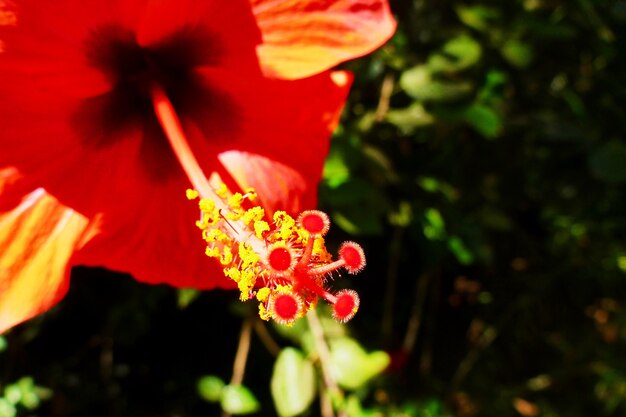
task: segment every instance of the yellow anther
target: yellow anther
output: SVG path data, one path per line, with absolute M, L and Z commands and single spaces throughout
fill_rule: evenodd
M 196 221 L 196 227 L 197 227 L 202 230 L 206 229 L 208 227 L 208 223 L 205 219 Z
M 299 227 L 295 229 L 296 238 L 296 242 L 300 243 L 304 245 L 307 241 L 309 237 L 309 232 L 304 229 L 300 227 Z
M 257 300 L 260 302 L 265 302 L 269 296 L 271 291 L 270 290 L 270 289 L 266 287 L 262 287 L 264 288 L 259 289 L 256 295 Z
M 217 195 L 221 198 L 225 200 L 228 196 L 230 192 L 226 185 L 223 182 L 215 191 Z
M 238 268 L 236 267 L 227 267 L 229 268 L 224 268 L 223 273 L 224 271 L 225 276 L 232 279 L 234 281 L 238 283 L 241 281 L 241 274 Z
M 239 297 L 241 301 L 246 301 L 250 299 L 250 293 L 251 287 L 248 286 L 244 281 L 240 281 L 238 285 L 238 287 L 240 291 L 240 297 Z
M 260 239 L 263 239 L 263 233 L 268 231 L 271 229 L 270 228 L 267 222 L 260 220 L 259 221 L 255 221 L 254 225 L 254 229 L 256 237 Z
M 259 221 L 263 219 L 265 214 L 265 213 L 264 209 L 258 206 L 255 206 L 250 209 L 247 210 L 242 217 L 242 218 L 246 225 L 248 225 L 255 221 Z
M 232 239 L 225 233 L 221 230 L 216 228 L 211 228 L 213 229 L 204 230 L 203 233 L 204 240 L 210 243 L 217 242 L 228 244 L 232 244 Z
M 245 270 L 241 271 L 240 280 L 238 284 L 238 287 L 241 292 L 242 300 L 245 295 L 246 301 L 249 297 L 249 292 L 253 289 L 256 282 L 256 274 L 251 270 Z
M 269 321 L 271 318 L 271 314 L 267 309 L 263 303 L 260 303 L 259 306 L 259 316 L 262 320 Z
M 205 252 L 205 254 L 209 257 L 217 258 L 221 256 L 219 249 L 216 247 L 211 247 L 207 246 Z
M 227 265 L 232 263 L 233 259 L 233 254 L 231 248 L 228 246 L 224 246 L 222 255 L 220 259 L 220 261 L 222 265 Z
M 274 222 L 279 229 L 278 232 L 281 239 L 286 240 L 291 236 L 294 231 L 295 224 L 295 220 L 284 211 L 276 211 L 273 217 Z
M 225 214 L 225 216 L 228 220 L 232 220 L 234 221 L 239 220 L 242 216 L 240 209 L 235 211 L 230 211 Z
M 315 239 L 312 252 L 313 256 L 315 256 L 318 262 L 327 263 L 332 262 L 332 256 L 327 250 L 325 244 L 324 238 L 321 236 L 317 236 Z
M 254 188 L 248 187 L 250 188 L 245 189 L 245 192 L 244 197 L 248 199 L 248 200 L 252 202 L 253 201 L 257 198 L 257 194 Z
M 213 200 L 206 198 L 202 198 L 199 203 L 199 207 L 202 212 L 208 214 L 213 214 L 213 213 L 215 209 L 215 203 Z
M 248 267 L 253 266 L 260 260 L 260 257 L 248 244 L 244 243 L 239 246 L 238 255 L 242 262 L 241 269 L 248 268 Z
M 186 191 L 186 195 L 187 199 L 192 200 L 196 199 L 199 195 L 198 191 L 191 189 L 187 189 Z
M 275 294 L 288 294 L 293 292 L 293 288 L 292 285 L 279 285 L 281 284 L 277 285 L 274 291 Z
M 241 204 L 243 201 L 243 197 L 240 193 L 236 193 L 229 197 L 227 202 L 228 206 L 232 208 L 234 210 L 240 210 L 241 208 Z

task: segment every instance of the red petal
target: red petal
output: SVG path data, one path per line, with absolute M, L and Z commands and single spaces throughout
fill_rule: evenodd
M 88 237 L 89 222 L 85 217 L 62 205 L 42 189 L 38 189 L 25 196 L 19 205 L 12 210 L 0 212 L 0 333 L 25 320 L 46 311 L 58 302 L 66 293 L 69 281 L 69 262 L 74 252 Z M 0 182 L 8 180 L 0 178 Z
M 101 217 L 101 232 L 76 254 L 73 262 L 87 265 L 102 266 L 132 274 L 141 281 L 199 288 L 231 287 L 233 283 L 224 277 L 220 267 L 204 255 L 203 242 L 194 224 L 199 215 L 196 206 L 184 198 L 189 182 L 176 167 L 163 178 L 154 178 L 146 169 L 146 154 L 142 144 L 155 143 L 155 138 L 138 126 L 113 138 L 105 137 L 106 145 L 98 146 L 78 134 L 70 125 L 70 117 L 81 103 L 73 94 L 61 94 L 62 88 L 44 89 L 31 85 L 31 77 L 46 77 L 50 67 L 28 66 L 30 74 L 12 74 L 14 79 L 0 78 L 0 124 L 2 131 L 0 138 L 0 165 L 15 165 L 36 186 L 42 186 L 62 203 L 89 218 Z M 345 73 L 324 74 L 295 82 L 262 78 L 250 67 L 242 66 L 237 72 L 223 68 L 204 71 L 209 83 L 221 87 L 242 112 L 237 115 L 240 129 L 231 131 L 219 125 L 200 126 L 205 120 L 216 121 L 211 117 L 212 108 L 198 108 L 198 118 L 181 117 L 192 146 L 206 173 L 223 172 L 217 157 L 224 152 L 231 151 L 236 153 L 222 155 L 224 161 L 242 187 L 252 185 L 262 189 L 261 200 L 270 211 L 284 209 L 294 213 L 314 205 L 317 184 L 319 180 L 331 130 L 335 127 L 349 87 L 350 77 Z M 46 23 L 45 11 L 57 10 L 51 4 L 37 11 L 37 20 Z M 60 10 L 67 10 L 71 3 L 84 12 L 78 1 L 58 0 Z M 154 160 L 154 166 L 168 155 L 158 154 Z M 55 65 L 62 55 L 56 55 L 48 61 Z M 128 9 L 139 8 L 143 2 L 135 1 Z M 284 174 L 282 186 L 274 179 Z M 26 2 L 33 10 L 35 2 Z M 75 41 L 74 47 L 80 47 L 80 41 Z M 33 43 L 33 55 L 38 50 Z M 48 16 L 47 26 L 53 25 Z M 158 152 L 169 152 L 166 147 Z
M 263 42 L 257 49 L 264 71 L 269 75 L 291 79 L 304 77 L 324 71 L 344 61 L 367 54 L 381 45 L 389 39 L 395 30 L 396 23 L 392 17 L 386 0 L 251 0 L 254 13 L 263 36 Z
M 242 0 L 214 1 L 182 0 L 150 1 L 142 0 L 145 4 L 140 19 L 136 22 L 137 38 L 140 45 L 146 46 L 156 44 L 172 33 L 180 29 L 193 29 L 198 26 L 202 26 L 218 39 L 220 51 L 224 54 L 221 60 L 221 65 L 233 67 L 244 64 L 250 72 L 259 64 L 253 52 L 254 46 L 260 43 L 261 37 L 248 3 Z
M 352 79 L 351 73 L 343 72 L 329 72 L 298 81 L 262 80 L 256 82 L 254 87 L 243 80 L 236 84 L 242 86 L 243 91 L 235 95 L 252 101 L 244 101 L 244 114 L 246 118 L 242 124 L 241 136 L 245 142 L 230 144 L 233 150 L 220 154 L 220 160 L 242 188 L 252 187 L 256 189 L 261 203 L 270 213 L 276 210 L 285 210 L 292 214 L 298 214 L 301 210 L 316 207 L 317 187 L 322 174 L 323 164 L 328 152 L 330 134 L 336 128 Z
M 10 10 L 4 9 L 5 13 L 15 13 L 16 25 L 0 26 L 0 38 L 3 44 L 4 54 L 0 60 L 0 71 L 5 83 L 17 83 L 25 78 L 29 80 L 24 90 L 56 92 L 56 94 L 82 96 L 100 93 L 110 87 L 102 75 L 86 65 L 80 45 L 76 45 L 76 33 L 88 33 L 87 17 L 79 16 L 69 19 L 63 12 L 67 6 L 64 1 L 54 2 L 59 15 L 52 18 L 47 14 L 48 8 L 39 7 L 26 0 Z
M 220 267 L 204 255 L 203 244 L 195 224 L 198 214 L 195 204 L 186 200 L 184 192 L 190 185 L 180 172 L 166 180 L 155 180 L 145 174 L 139 136 L 130 136 L 109 146 L 95 149 L 84 145 L 64 122 L 70 108 L 55 102 L 37 109 L 34 104 L 16 106 L 18 99 L 13 99 L 14 110 L 0 104 L 0 120 L 5 123 L 7 135 L 0 139 L 9 151 L 5 156 L 18 164 L 29 177 L 45 186 L 66 204 L 91 217 L 102 213 L 102 232 L 76 255 L 75 263 L 105 267 L 132 274 L 141 281 L 199 288 L 231 287 L 232 283 L 224 277 Z M 337 120 L 349 84 L 347 74 L 341 73 L 333 75 L 327 74 L 296 82 L 259 80 L 255 87 L 237 97 L 243 106 L 242 130 L 238 132 L 216 132 L 216 136 L 206 140 L 189 122 L 184 126 L 207 174 L 217 169 L 216 160 L 218 150 L 226 145 L 240 150 L 221 154 L 219 158 L 243 188 L 255 185 L 263 205 L 271 211 L 282 209 L 293 213 L 315 206 L 316 191 L 328 145 L 328 137 Z M 292 105 L 299 102 L 306 102 L 307 106 Z

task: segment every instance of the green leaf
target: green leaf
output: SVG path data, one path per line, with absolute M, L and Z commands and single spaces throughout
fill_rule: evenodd
M 500 12 L 496 9 L 489 7 L 480 5 L 472 6 L 466 6 L 460 5 L 456 7 L 457 17 L 467 26 L 479 31 L 486 31 L 500 16 Z
M 622 183 L 626 182 L 626 145 L 618 140 L 613 140 L 596 149 L 591 155 L 589 161 L 589 165 L 592 175 L 596 178 L 603 181 L 613 183 Z
M 0 353 L 4 351 L 8 348 L 8 343 L 5 337 L 4 337 L 0 335 Z
M 195 289 L 191 288 L 183 288 L 178 289 L 177 296 L 178 295 L 177 304 L 180 309 L 183 309 L 190 305 L 196 298 L 198 298 L 201 292 Z
M 460 238 L 456 236 L 451 236 L 448 241 L 448 247 L 455 256 L 459 262 L 464 265 L 470 265 L 474 260 L 474 256 L 467 248 L 463 242 Z
M 531 46 L 519 40 L 508 40 L 501 48 L 501 55 L 512 65 L 519 68 L 527 68 L 531 63 L 534 56 L 533 50 Z
M 399 128 L 402 133 L 406 134 L 410 134 L 417 128 L 427 126 L 433 124 L 435 120 L 433 116 L 427 112 L 421 103 L 417 102 L 406 108 L 402 109 L 396 109 L 388 111 L 385 117 L 387 122 L 388 122 Z
M 441 240 L 445 238 L 446 234 L 445 227 L 445 223 L 440 213 L 437 209 L 433 208 L 428 208 L 424 214 L 425 223 L 423 227 L 423 231 L 425 236 L 430 240 Z
M 399 82 L 400 87 L 410 96 L 414 98 L 419 98 L 423 89 L 432 82 L 432 80 L 429 69 L 424 65 L 418 65 L 407 70 L 402 73 Z
M 346 389 L 353 390 L 358 388 L 367 383 L 370 379 L 384 371 L 389 364 L 390 360 L 389 355 L 382 351 L 376 351 L 368 353 L 364 350 L 356 340 L 346 337 L 342 337 L 330 341 L 331 359 L 332 369 L 339 385 Z
M 502 129 L 502 121 L 499 114 L 489 107 L 478 104 L 473 104 L 465 109 L 462 113 L 462 119 L 464 120 L 483 136 L 487 138 L 494 138 L 498 136 Z
M 489 70 L 486 76 L 484 84 L 477 96 L 477 102 L 485 104 L 502 98 L 502 91 L 508 81 L 508 76 L 503 72 L 496 70 Z
M 459 198 L 459 192 L 454 187 L 449 184 L 438 179 L 433 177 L 418 177 L 417 182 L 420 187 L 426 191 L 432 193 L 440 193 L 444 195 L 449 201 L 453 201 Z
M 305 411 L 311 404 L 315 396 L 316 389 L 314 368 L 312 363 L 298 350 L 294 348 L 285 348 L 280 353 L 275 363 L 271 381 L 271 392 L 278 415 L 284 417 L 295 416 Z
M 225 386 L 223 380 L 216 376 L 212 375 L 208 375 L 201 378 L 198 382 L 197 386 L 198 392 L 203 399 L 210 402 L 219 402 L 222 396 L 222 392 Z
M 22 396 L 22 391 L 18 385 L 16 384 L 12 384 L 5 387 L 4 392 L 4 398 L 12 404 L 17 404 L 21 402 Z
M 345 404 L 345 411 L 348 417 L 374 417 L 381 416 L 381 412 L 374 410 L 370 410 L 362 408 L 361 402 L 357 395 L 351 395 L 347 397 Z
M 260 404 L 258 401 L 249 389 L 242 385 L 226 385 L 222 391 L 221 401 L 220 401 L 222 409 L 226 412 L 232 414 L 248 414 L 256 412 L 260 409 Z
M 397 210 L 391 211 L 388 216 L 391 224 L 395 226 L 406 227 L 410 225 L 412 221 L 412 209 L 411 204 L 407 201 L 401 201 L 398 206 Z
M 451 81 L 440 81 L 432 78 L 430 70 L 425 65 L 421 65 L 412 68 L 404 72 L 401 76 L 399 82 L 400 87 L 410 96 L 421 101 L 441 101 L 441 102 L 457 100 L 466 96 L 472 91 L 473 86 L 470 82 L 462 81 L 453 82 Z
M 15 405 L 10 402 L 6 399 L 0 397 L 0 417 L 13 417 L 17 415 L 17 411 Z
M 30 410 L 34 410 L 39 407 L 40 403 L 40 398 L 35 391 L 30 391 L 32 392 L 27 392 L 23 394 L 21 401 L 21 403 L 25 408 Z
M 306 324 L 306 320 L 296 320 L 293 324 L 288 326 L 272 321 L 272 327 L 280 336 L 290 340 L 296 343 L 302 343 L 303 338 L 308 334 L 308 325 Z
M 442 48 L 440 53 L 436 53 L 430 56 L 427 62 L 427 66 L 432 74 L 443 72 L 448 73 L 460 72 L 473 66 L 480 60 L 482 53 L 481 45 L 471 37 L 466 35 L 462 35 L 447 42 Z
M 346 182 L 350 176 L 350 171 L 341 153 L 336 148 L 332 148 L 324 164 L 323 173 L 323 177 L 326 182 L 331 188 L 335 188 Z

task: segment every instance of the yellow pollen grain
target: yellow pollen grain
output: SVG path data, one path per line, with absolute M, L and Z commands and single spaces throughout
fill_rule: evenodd
M 221 198 L 225 200 L 228 196 L 230 192 L 226 185 L 223 182 L 215 191 L 217 195 Z
M 293 292 L 293 288 L 292 285 L 279 285 L 281 284 L 275 286 L 274 293 L 277 294 L 289 294 Z
M 257 300 L 260 302 L 265 302 L 269 296 L 271 291 L 270 290 L 270 289 L 266 287 L 262 287 L 264 288 L 259 289 L 256 295 Z
M 274 215 L 273 219 L 275 223 L 279 230 L 278 231 L 281 239 L 285 240 L 289 238 L 293 233 L 295 229 L 295 220 L 284 211 L 277 211 Z
M 227 265 L 232 263 L 233 259 L 233 255 L 232 251 L 228 245 L 223 248 L 223 252 L 220 261 L 222 265 Z
M 257 194 L 255 189 L 251 187 L 250 187 L 246 189 L 245 188 L 245 193 L 244 197 L 248 199 L 249 201 L 253 201 L 257 198 Z
M 309 236 L 309 232 L 302 228 L 303 227 L 299 227 L 295 229 L 296 237 L 296 242 L 300 243 L 304 245 L 307 243 Z
M 217 242 L 228 244 L 233 244 L 232 239 L 225 233 L 221 230 L 216 228 L 211 228 L 213 229 L 203 231 L 203 236 L 206 241 L 210 243 Z
M 263 239 L 263 233 L 268 231 L 271 229 L 270 228 L 267 222 L 260 220 L 259 221 L 255 221 L 254 225 L 254 229 L 256 237 L 260 239 Z
M 229 220 L 231 220 L 236 221 L 240 219 L 242 215 L 239 210 L 236 211 L 230 211 L 226 213 L 225 217 Z
M 241 205 L 243 201 L 243 197 L 240 193 L 236 193 L 231 196 L 228 199 L 227 203 L 233 210 L 237 210 L 241 209 Z
M 224 275 L 229 278 L 238 283 L 241 281 L 241 274 L 238 268 L 236 267 L 229 267 L 223 269 Z
M 264 304 L 259 304 L 259 316 L 262 320 L 267 321 L 269 321 L 271 318 L 271 313 L 269 312 Z
M 314 241 L 312 253 L 317 259 L 319 262 L 326 263 L 330 263 L 332 260 L 332 255 L 327 251 L 323 237 L 317 236 Z
M 238 255 L 242 262 L 241 268 L 243 269 L 252 266 L 256 265 L 260 260 L 260 256 L 254 251 L 252 247 L 245 243 L 239 245 Z
M 246 211 L 242 217 L 243 221 L 247 225 L 251 224 L 252 222 L 259 221 L 263 219 L 265 214 L 264 209 L 258 206 L 254 206 Z
M 188 200 L 193 200 L 199 197 L 199 195 L 198 191 L 191 189 L 187 189 L 186 192 L 186 196 Z
M 206 223 L 208 226 L 212 226 L 218 224 L 221 220 L 221 218 L 220 213 L 218 209 L 214 209 L 213 213 L 209 214 L 210 213 L 203 213 L 203 217 L 202 221 Z
M 249 299 L 249 292 L 253 289 L 256 282 L 256 275 L 253 271 L 249 270 L 241 271 L 240 280 L 238 284 L 238 287 L 241 292 L 240 299 L 245 300 Z
M 250 299 L 250 291 L 252 287 L 249 287 L 244 281 L 240 281 L 238 285 L 238 289 L 240 290 L 240 301 L 246 301 Z
M 199 207 L 201 211 L 208 214 L 212 214 L 214 212 L 215 208 L 215 203 L 213 200 L 206 198 L 202 198 L 199 203 Z
M 287 217 L 290 217 L 286 212 L 282 211 L 279 210 L 274 213 L 273 218 L 274 223 L 279 227 L 280 227 Z
M 207 245 L 205 252 L 206 256 L 210 257 L 217 258 L 221 256 L 219 249 L 216 247 L 208 247 Z

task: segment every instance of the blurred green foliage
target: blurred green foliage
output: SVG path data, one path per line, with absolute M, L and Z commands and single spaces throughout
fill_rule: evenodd
M 626 415 L 626 63 L 626 2 L 622 0 L 396 1 L 391 4 L 400 26 L 394 38 L 380 51 L 345 66 L 355 73 L 355 82 L 341 125 L 334 138 L 319 191 L 321 208 L 330 214 L 334 223 L 327 240 L 330 247 L 347 238 L 362 242 L 368 257 L 368 268 L 348 284 L 361 293 L 361 310 L 349 325 L 340 325 L 321 315 L 341 391 L 330 403 L 351 416 L 472 417 L 577 417 Z M 49 314 L 17 328 L 0 341 L 0 411 L 3 415 L 77 416 L 200 416 L 257 411 L 257 415 L 320 415 L 320 368 L 313 339 L 305 320 L 290 328 L 256 330 L 243 384 L 227 389 L 242 319 L 249 313 L 228 303 L 235 295 L 218 291 L 201 293 L 143 286 L 122 275 L 91 269 L 76 269 L 69 297 Z M 12 393 L 27 374 L 53 394 L 33 411 Z

